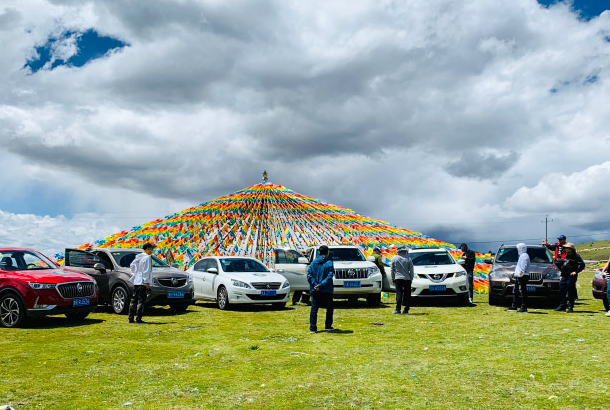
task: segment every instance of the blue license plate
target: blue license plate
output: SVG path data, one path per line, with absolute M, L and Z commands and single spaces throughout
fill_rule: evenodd
M 73 307 L 88 306 L 90 305 L 90 299 L 88 298 L 79 298 L 77 299 L 73 299 Z
M 276 291 L 274 290 L 265 290 L 261 291 L 261 296 L 276 296 Z
M 536 290 L 536 286 L 531 285 L 527 285 L 526 288 L 526 289 L 528 293 L 533 292 L 537 291 Z
M 168 292 L 167 297 L 170 298 L 184 298 L 184 291 L 170 291 L 172 292 Z
M 429 290 L 432 291 L 446 291 L 446 285 L 431 285 L 430 287 L 429 285 Z
M 347 288 L 360 288 L 361 286 L 361 282 L 359 281 L 345 281 L 344 283 L 344 287 Z

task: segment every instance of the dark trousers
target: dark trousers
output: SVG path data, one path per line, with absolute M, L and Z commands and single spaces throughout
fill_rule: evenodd
M 474 291 L 474 275 L 473 271 L 467 271 L 467 278 L 468 282 L 470 299 L 472 300 L 473 299 Z
M 310 331 L 317 331 L 317 317 L 319 308 L 321 307 L 326 309 L 325 329 L 329 329 L 332 328 L 333 320 L 333 293 L 322 293 L 318 291 L 311 292 L 310 328 Z
M 142 285 L 135 285 L 133 294 L 130 302 L 129 315 L 129 320 L 132 321 L 136 316 L 136 320 L 141 320 L 144 310 L 147 297 L 147 291 L 146 286 Z
M 570 275 L 568 276 L 562 276 L 559 283 L 559 306 L 563 307 L 574 308 L 574 301 L 576 297 L 576 283 L 578 275 Z
M 296 304 L 301 301 L 301 298 L 303 294 L 303 291 L 294 291 L 293 293 L 292 300 L 292 304 Z
M 513 299 L 511 307 L 516 309 L 518 306 L 521 297 L 521 309 L 527 309 L 527 283 L 529 280 L 529 275 L 523 275 L 525 276 L 515 278 L 515 285 L 513 289 Z
M 410 308 L 411 289 L 412 281 L 403 279 L 395 279 L 396 299 L 396 310 L 399 311 L 401 310 L 401 305 L 404 306 L 404 310 L 408 312 Z

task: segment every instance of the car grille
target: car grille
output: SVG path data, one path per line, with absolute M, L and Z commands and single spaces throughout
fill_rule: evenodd
M 66 299 L 76 298 L 83 297 L 89 297 L 94 296 L 95 292 L 95 286 L 94 282 L 73 282 L 75 283 L 60 284 L 57 288 L 61 296 Z
M 368 276 L 368 268 L 357 268 L 355 269 L 335 269 L 335 279 L 366 279 Z
M 247 297 L 251 299 L 252 300 L 282 300 L 287 296 L 284 294 L 277 294 L 273 296 L 263 296 L 259 295 L 247 294 Z
M 265 282 L 255 282 L 251 285 L 256 289 L 261 290 L 276 289 L 276 290 L 280 288 L 281 284 L 280 283 L 272 282 L 269 283 Z
M 160 285 L 167 287 L 181 287 L 185 285 L 188 279 L 184 278 L 158 278 L 157 281 L 158 281 Z
M 542 274 L 539 272 L 530 272 L 529 277 L 529 281 L 533 282 L 534 281 L 542 281 Z

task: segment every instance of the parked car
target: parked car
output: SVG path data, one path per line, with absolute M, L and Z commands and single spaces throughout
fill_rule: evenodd
M 347 299 L 351 301 L 356 301 L 360 298 L 365 298 L 370 305 L 379 305 L 381 301 L 382 276 L 376 265 L 366 257 L 358 247 L 353 245 L 330 245 L 329 250 L 329 255 L 334 264 L 335 274 L 333 281 L 334 285 L 334 299 Z M 319 244 L 306 249 L 303 256 L 295 250 L 275 248 L 275 272 L 283 276 L 290 282 L 290 286 L 293 291 L 300 291 L 309 292 L 309 284 L 307 280 L 307 270 L 310 263 L 319 256 Z
M 291 288 L 289 283 L 283 276 L 269 271 L 265 265 L 253 258 L 229 256 L 215 256 L 201 259 L 186 272 L 191 276 L 194 286 L 195 300 L 215 300 L 220 310 L 228 310 L 232 304 L 270 304 L 279 308 L 284 307 L 289 298 Z
M 528 298 L 541 299 L 551 301 L 557 301 L 559 288 L 560 272 L 553 262 L 553 257 L 546 247 L 539 245 L 527 245 L 527 252 L 530 257 L 530 277 L 527 286 Z M 486 257 L 485 262 L 493 264 L 488 275 L 489 283 L 489 305 L 498 305 L 512 298 L 515 281 L 513 275 L 518 259 L 518 253 L 516 245 L 501 245 L 498 250 L 494 260 Z
M 608 280 L 607 277 L 603 276 L 600 268 L 595 273 L 594 278 L 592 282 L 592 292 L 595 299 L 601 299 L 603 303 L 605 310 L 608 311 L 610 310 L 610 304 L 607 298 L 607 284 Z
M 111 304 L 114 313 L 124 314 L 128 312 L 130 300 L 134 289 L 133 285 L 129 280 L 132 275 L 130 268 L 131 263 L 142 250 L 138 249 L 114 248 L 91 248 L 86 250 L 72 249 L 65 249 L 65 266 L 85 273 L 93 277 L 99 286 L 99 304 Z M 153 283 L 150 288 L 146 304 L 148 306 L 169 306 L 174 311 L 185 311 L 193 302 L 193 287 L 188 275 L 175 267 L 171 267 L 152 254 Z
M 409 251 L 409 256 L 413 262 L 415 276 L 412 282 L 411 293 L 411 298 L 454 298 L 460 304 L 468 304 L 469 298 L 467 277 L 465 269 L 462 267 L 463 261 L 461 260 L 456 261 L 447 249 L 441 248 L 417 248 Z M 390 266 L 385 266 L 386 276 L 384 279 L 384 291 L 395 291 L 395 287 L 391 282 L 391 270 Z
M 70 269 L 62 269 L 44 255 L 32 249 L 18 248 L 0 248 L 0 326 L 5 327 L 17 327 L 23 324 L 29 317 L 60 314 L 64 314 L 68 319 L 81 320 L 97 307 L 98 295 L 96 283 L 90 276 Z

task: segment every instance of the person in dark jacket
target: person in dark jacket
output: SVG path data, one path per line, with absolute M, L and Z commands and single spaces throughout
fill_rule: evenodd
M 464 265 L 464 269 L 466 270 L 469 287 L 469 304 L 473 305 L 474 285 L 474 269 L 476 262 L 476 256 L 475 252 L 469 249 L 467 243 L 463 243 L 460 245 L 460 249 L 463 253 L 462 258 L 465 262 Z
M 332 261 L 329 257 L 329 249 L 326 245 L 322 245 L 319 249 L 320 256 L 312 261 L 308 269 L 307 277 L 310 287 L 311 302 L 310 319 L 310 333 L 317 333 L 317 315 L 320 307 L 326 308 L 325 331 L 333 331 L 333 299 L 334 286 L 333 281 L 334 273 L 334 266 Z
M 559 306 L 554 310 L 559 311 L 565 311 L 569 313 L 573 312 L 574 302 L 576 295 L 576 282 L 578 277 L 578 273 L 582 271 L 585 267 L 585 263 L 581 257 L 576 251 L 574 245 L 571 243 L 566 243 L 563 247 L 565 251 L 565 258 L 556 260 L 561 272 L 561 277 L 559 285 Z
M 566 254 L 565 246 L 567 242 L 567 238 L 565 235 L 561 235 L 557 238 L 558 242 L 556 244 L 552 245 L 546 242 L 542 244 L 548 249 L 554 252 L 553 260 L 560 271 L 562 267 L 560 266 L 561 262 L 557 262 L 564 259 Z M 578 298 L 577 290 L 575 294 L 575 299 L 579 299 Z M 573 284 L 576 290 L 576 283 Z

